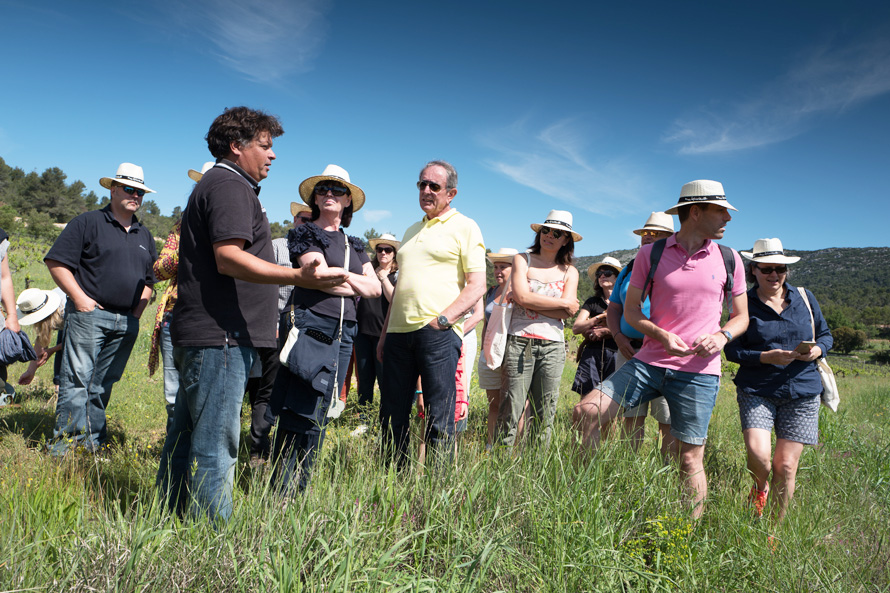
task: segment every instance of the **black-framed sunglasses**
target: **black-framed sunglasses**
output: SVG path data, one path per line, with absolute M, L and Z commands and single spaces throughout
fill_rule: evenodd
M 422 191 L 424 189 L 428 186 L 432 192 L 437 193 L 442 189 L 442 185 L 428 180 L 422 180 L 417 182 L 417 188 Z
M 350 193 L 349 189 L 344 187 L 329 185 L 325 185 L 319 184 L 314 187 L 314 193 L 317 195 L 323 196 L 330 192 L 333 196 L 337 197 L 341 197 L 345 195 L 349 195 Z
M 389 246 L 377 246 L 375 249 L 376 253 L 389 254 L 394 252 L 394 248 Z
M 133 195 L 140 198 L 144 197 L 146 192 L 144 189 L 136 188 L 129 186 L 121 186 L 121 189 L 127 194 L 132 196 Z
M 615 271 L 611 269 L 605 268 L 607 269 L 600 268 L 602 269 L 597 270 L 595 274 L 596 278 L 603 277 L 610 277 L 615 276 Z
M 559 229 L 555 229 L 546 226 L 542 226 L 539 232 L 543 235 L 551 235 L 553 238 L 558 240 L 564 236 L 568 235 L 568 232 Z
M 776 266 L 770 267 L 762 267 L 758 265 L 757 267 L 760 272 L 765 275 L 769 275 L 775 272 L 780 275 L 787 273 L 787 266 L 783 265 Z

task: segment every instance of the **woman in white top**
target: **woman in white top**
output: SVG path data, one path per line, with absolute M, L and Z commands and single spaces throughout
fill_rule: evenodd
M 579 306 L 577 298 L 578 272 L 572 265 L 575 242 L 583 238 L 572 230 L 572 216 L 570 212 L 553 210 L 542 224 L 530 225 L 536 234 L 534 243 L 527 253 L 516 255 L 513 260 L 510 298 L 514 306 L 502 369 L 504 386 L 498 421 L 500 441 L 510 447 L 515 443 L 517 425 L 525 406 L 527 397 L 531 396 L 531 413 L 528 419 L 527 431 L 538 436 L 549 445 L 565 359 L 563 320 L 577 313 Z

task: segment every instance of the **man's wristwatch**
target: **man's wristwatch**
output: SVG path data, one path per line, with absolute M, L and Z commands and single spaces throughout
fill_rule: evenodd
M 437 318 L 438 325 L 444 329 L 449 329 L 452 327 L 452 323 L 448 319 L 446 316 L 440 314 Z
M 731 342 L 733 338 L 732 334 L 728 331 L 723 329 L 719 331 L 727 338 L 727 343 Z

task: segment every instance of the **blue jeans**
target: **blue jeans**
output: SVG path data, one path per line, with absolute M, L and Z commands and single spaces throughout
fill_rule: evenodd
M 73 301 L 69 300 L 66 313 L 64 345 L 61 356 L 60 383 L 53 440 L 49 448 L 52 455 L 64 455 L 71 445 L 79 444 L 89 450 L 97 450 L 107 439 L 106 410 L 113 386 L 122 376 L 139 331 L 139 320 L 130 313 L 115 313 L 97 308 L 89 312 L 79 312 L 74 308 Z
M 383 374 L 383 365 L 377 358 L 376 352 L 379 336 L 371 336 L 360 333 L 356 335 L 354 343 L 356 360 L 356 372 L 358 383 L 358 402 L 359 406 L 372 404 L 375 380 L 379 381 Z
M 288 365 L 281 365 L 273 389 L 273 409 L 278 407 L 277 402 L 283 403 L 284 407 L 280 414 L 273 447 L 274 472 L 272 478 L 272 486 L 282 494 L 304 491 L 308 485 L 316 458 L 323 444 L 327 422 L 326 413 L 334 398 L 339 397 L 340 389 L 322 394 L 290 372 Z M 316 329 L 333 338 L 338 335 L 339 319 L 315 313 L 308 309 L 296 309 L 293 314 L 296 325 L 302 329 Z M 357 326 L 356 321 L 344 321 L 337 363 L 337 386 L 343 385 L 352 353 Z M 289 313 L 281 315 L 282 322 L 279 327 L 279 337 L 287 335 L 291 328 Z
M 665 396 L 670 410 L 671 434 L 679 441 L 694 445 L 703 445 L 707 437 L 708 427 L 720 385 L 720 376 L 674 370 L 647 364 L 635 358 L 629 361 L 602 383 L 599 389 L 623 407 L 630 409 L 661 396 Z
M 180 375 L 180 387 L 174 412 L 173 428 L 166 438 L 157 479 L 162 496 L 167 497 L 170 508 L 180 515 L 184 514 L 190 493 L 192 515 L 196 517 L 205 514 L 214 519 L 228 520 L 232 511 L 232 495 L 240 435 L 240 413 L 250 369 L 257 357 L 257 349 L 247 346 L 220 346 L 216 347 L 174 347 L 173 351 L 175 363 Z
M 383 453 L 388 462 L 395 454 L 400 469 L 406 466 L 408 456 L 410 414 L 415 395 L 417 377 L 421 377 L 427 423 L 424 439 L 430 446 L 430 452 L 437 455 L 450 455 L 453 450 L 452 444 L 455 430 L 456 383 L 455 374 L 461 350 L 462 340 L 453 330 L 436 330 L 428 325 L 418 330 L 407 333 L 387 333 L 384 348 L 380 414 Z
M 160 346 L 164 370 L 163 374 L 167 416 L 166 433 L 167 435 L 172 428 L 175 402 L 177 393 L 179 389 L 179 374 L 175 367 L 173 356 L 173 348 L 170 333 L 170 325 L 172 318 L 172 313 L 167 312 L 164 316 L 161 323 L 160 336 Z

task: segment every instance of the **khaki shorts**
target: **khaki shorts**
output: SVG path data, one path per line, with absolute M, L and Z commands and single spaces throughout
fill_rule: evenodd
M 477 368 L 477 374 L 479 387 L 484 390 L 501 390 L 501 380 L 502 382 L 501 368 L 494 370 L 489 369 L 485 361 L 484 352 L 480 352 Z
M 671 424 L 670 411 L 666 398 L 662 396 L 624 411 L 623 417 L 627 418 L 644 417 L 651 412 L 651 416 L 659 423 L 669 425 Z M 623 356 L 619 350 L 616 354 L 616 371 L 627 362 L 627 359 Z

